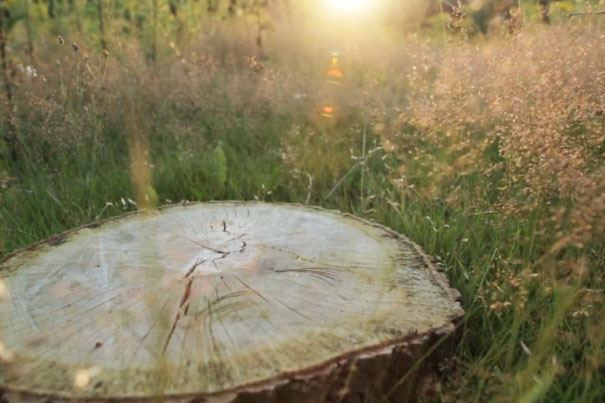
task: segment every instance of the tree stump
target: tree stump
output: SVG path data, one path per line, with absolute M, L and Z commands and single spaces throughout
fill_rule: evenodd
M 70 231 L 9 255 L 0 262 L 0 275 L 9 293 L 0 304 L 0 390 L 7 401 L 109 401 L 278 401 L 397 401 L 414 396 L 418 388 L 416 377 L 439 360 L 448 348 L 434 348 L 435 342 L 445 339 L 463 313 L 456 292 L 420 248 L 406 238 L 384 227 L 338 212 L 295 205 L 234 202 L 177 205 L 146 213 L 131 214 Z

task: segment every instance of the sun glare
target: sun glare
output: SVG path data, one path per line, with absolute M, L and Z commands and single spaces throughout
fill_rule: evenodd
M 365 8 L 370 4 L 371 0 L 327 0 L 330 5 L 335 11 L 344 12 L 358 12 Z

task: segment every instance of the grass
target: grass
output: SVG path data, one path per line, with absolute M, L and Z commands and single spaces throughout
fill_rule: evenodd
M 465 315 L 451 366 L 434 380 L 430 401 L 600 401 L 605 394 L 605 347 L 603 295 L 605 266 L 599 179 L 605 142 L 602 138 L 603 117 L 597 113 L 578 116 L 558 152 L 581 149 L 577 142 L 586 142 L 587 152 L 556 165 L 545 165 L 538 176 L 532 158 L 515 145 L 525 141 L 540 152 L 540 142 L 505 119 L 507 115 L 488 110 L 486 124 L 480 123 L 481 114 L 466 103 L 465 69 L 449 69 L 439 59 L 477 68 L 481 52 L 506 53 L 511 39 L 486 43 L 451 44 L 452 55 L 420 44 L 406 55 L 386 54 L 387 61 L 364 57 L 349 66 L 355 76 L 345 90 L 352 100 L 336 123 L 318 120 L 312 103 L 320 97 L 321 60 L 297 70 L 291 59 L 280 59 L 276 49 L 260 66 L 242 61 L 252 48 L 229 48 L 229 38 L 220 50 L 227 61 L 211 61 L 216 42 L 202 40 L 197 57 L 189 52 L 186 71 L 170 53 L 150 68 L 131 40 L 114 56 L 84 56 L 50 41 L 38 56 L 38 78 L 22 74 L 15 79 L 17 128 L 23 151 L 20 160 L 3 159 L 0 216 L 3 254 L 74 227 L 149 205 L 212 200 L 257 200 L 304 203 L 342 210 L 377 221 L 409 236 L 429 253 L 438 257 L 453 286 L 461 291 Z M 602 34 L 553 31 L 523 32 L 548 48 L 547 36 L 587 37 L 593 62 L 603 53 Z M 473 80 L 485 79 L 486 89 L 505 98 L 525 83 L 473 72 Z M 561 178 L 574 174 L 569 167 L 577 167 L 583 174 L 569 179 L 596 178 L 591 192 L 566 194 Z M 554 113 L 564 106 L 541 103 L 544 131 L 558 118 Z M 602 109 L 604 83 L 597 78 L 588 99 Z M 598 63 L 561 78 L 569 81 L 583 74 L 600 76 Z M 448 96 L 427 106 L 413 103 L 441 93 L 438 85 L 445 85 Z M 302 79 L 311 99 L 301 102 L 292 98 Z M 537 102 L 542 89 L 529 87 L 525 101 Z M 528 120 L 523 129 L 531 126 L 536 118 L 517 111 L 515 116 Z M 537 82 L 542 74 L 527 72 L 527 83 Z M 307 61 L 323 53 L 306 49 Z M 5 115 L 0 126 L 0 135 L 8 131 Z M 540 64 L 540 58 L 526 62 L 531 68 Z M 413 111 L 401 117 L 402 104 Z M 552 171 L 560 181 L 549 182 Z M 400 94 L 414 94 L 406 102 Z M 558 97 L 549 92 L 549 103 Z

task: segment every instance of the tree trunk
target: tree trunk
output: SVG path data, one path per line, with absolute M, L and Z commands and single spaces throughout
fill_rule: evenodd
M 346 214 L 295 205 L 227 202 L 172 206 L 158 211 L 127 215 L 56 236 L 2 259 L 0 275 L 10 293 L 8 301 L 0 303 L 0 334 L 5 345 L 0 345 L 0 389 L 8 401 L 30 401 L 35 398 L 66 402 L 81 399 L 112 401 L 256 401 L 261 402 L 400 401 L 415 397 L 420 376 L 432 370 L 449 347 L 443 342 L 463 313 L 456 292 L 416 244 L 390 230 Z
M 157 59 L 157 35 L 158 15 L 159 11 L 158 10 L 158 0 L 153 0 L 152 3 L 152 47 L 151 58 L 153 63 L 155 64 Z
M 209 14 L 213 14 L 217 12 L 218 8 L 218 0 L 207 0 L 207 10 Z
M 54 0 L 48 0 L 47 12 L 49 17 L 51 18 L 55 18 L 56 17 L 55 12 L 55 5 Z
M 107 50 L 107 46 L 105 30 L 104 16 L 103 9 L 103 0 L 97 0 L 97 11 L 99 24 L 100 42 L 103 51 Z
M 169 8 L 172 15 L 176 18 L 178 17 L 178 7 L 175 1 L 174 0 L 170 0 L 172 1 L 169 1 Z
M 18 159 L 20 154 L 20 148 L 18 143 L 17 134 L 15 123 L 15 112 L 11 82 L 9 70 L 8 59 L 6 51 L 7 39 L 7 33 L 5 29 L 5 19 L 8 13 L 8 10 L 3 8 L 0 2 L 0 63 L 4 84 L 4 89 L 6 100 L 6 107 L 7 111 L 6 115 L 7 121 L 7 133 L 5 139 L 4 139 L 12 160 L 14 161 Z
M 542 22 L 546 24 L 550 24 L 550 0 L 538 0 L 538 2 L 542 19 Z
M 229 0 L 229 2 L 228 11 L 231 16 L 233 16 L 236 14 L 237 6 L 237 0 Z
M 34 46 L 33 33 L 32 28 L 30 11 L 29 2 L 31 0 L 25 0 L 25 22 L 27 37 L 27 53 L 30 59 L 30 62 L 33 68 L 35 65 Z

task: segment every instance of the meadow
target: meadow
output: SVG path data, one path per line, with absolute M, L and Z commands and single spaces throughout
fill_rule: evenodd
M 404 233 L 437 259 L 454 287 L 460 290 L 466 315 L 460 324 L 454 355 L 424 389 L 428 401 L 598 402 L 605 396 L 605 38 L 605 17 L 597 15 L 539 24 L 531 18 L 504 23 L 486 34 L 474 34 L 456 21 L 407 34 L 370 26 L 360 29 L 350 25 L 313 24 L 279 10 L 236 17 L 205 16 L 203 20 L 171 14 L 164 4 L 150 27 L 108 8 L 100 31 L 95 7 L 83 4 L 77 13 L 65 12 L 48 19 L 40 3 L 32 2 L 27 19 L 18 20 L 5 35 L 7 53 L 0 113 L 0 246 L 2 255 L 68 229 L 138 209 L 188 201 L 255 200 L 310 204 L 352 213 Z M 338 86 L 328 87 L 326 74 L 336 49 L 343 78 Z M 328 100 L 335 105 L 334 117 L 321 116 L 320 109 Z

